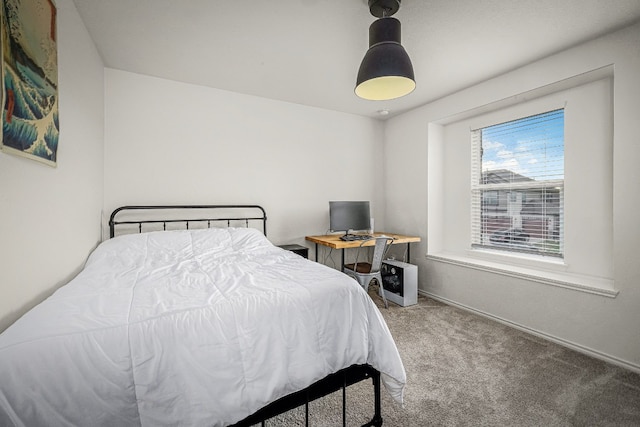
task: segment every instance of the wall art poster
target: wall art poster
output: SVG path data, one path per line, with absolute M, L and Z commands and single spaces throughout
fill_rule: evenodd
M 52 0 L 3 0 L 2 13 L 2 78 L 3 82 L 2 99 L 3 106 L 2 117 L 2 136 L 0 143 L 2 151 L 25 156 L 55 166 L 57 161 L 57 153 L 59 134 L 57 52 L 56 33 L 56 7 Z

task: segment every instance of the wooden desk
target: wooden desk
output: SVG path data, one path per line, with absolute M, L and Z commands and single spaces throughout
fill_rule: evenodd
M 340 240 L 341 234 L 332 234 L 329 235 L 306 236 L 305 240 L 315 243 L 315 254 L 316 262 L 318 259 L 318 245 L 321 245 L 329 247 L 333 249 L 341 249 L 341 267 L 344 268 L 344 249 L 361 247 L 362 240 L 350 241 L 346 241 Z M 386 236 L 391 237 L 394 239 L 392 244 L 407 244 L 407 262 L 410 262 L 410 243 L 416 242 L 420 242 L 420 237 L 416 236 L 409 236 L 391 233 L 375 232 L 372 236 Z M 376 241 L 372 240 L 363 244 L 364 247 L 374 245 Z

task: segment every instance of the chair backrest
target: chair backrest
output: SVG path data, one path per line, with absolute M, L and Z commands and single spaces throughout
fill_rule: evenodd
M 380 271 L 382 262 L 387 251 L 393 240 L 392 238 L 380 236 L 381 237 L 375 237 L 375 247 L 373 256 L 371 264 L 371 273 L 376 273 Z

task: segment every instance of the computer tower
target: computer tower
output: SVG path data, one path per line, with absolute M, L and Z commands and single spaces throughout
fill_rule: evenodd
M 393 260 L 386 260 L 382 262 L 381 273 L 385 294 L 388 301 L 391 301 L 401 306 L 408 306 L 417 304 L 417 266 L 399 261 Z

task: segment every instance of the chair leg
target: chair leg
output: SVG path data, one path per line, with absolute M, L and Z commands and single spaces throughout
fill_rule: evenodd
M 370 282 L 370 280 L 364 279 L 365 280 L 359 279 L 360 285 L 364 288 L 365 292 L 369 293 L 368 292 Z
M 379 293 L 383 300 L 385 308 L 388 309 L 388 301 L 387 301 L 383 286 L 382 278 L 380 274 L 377 274 L 376 277 L 375 277 L 379 285 Z

